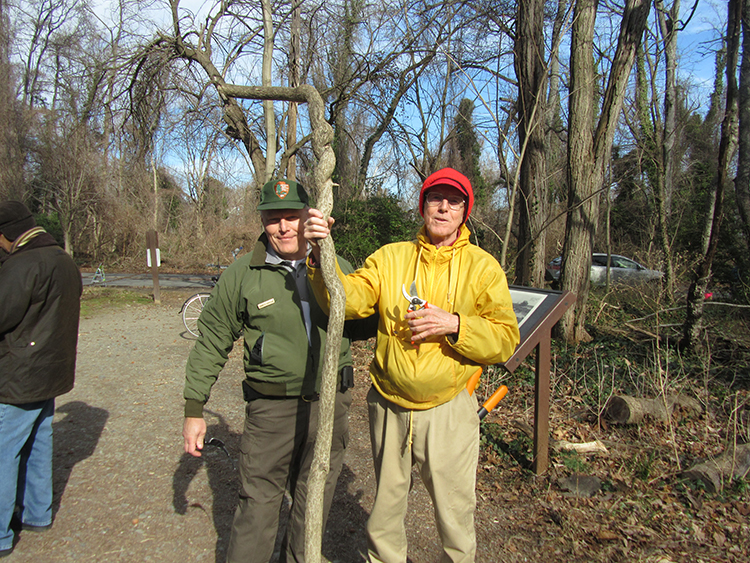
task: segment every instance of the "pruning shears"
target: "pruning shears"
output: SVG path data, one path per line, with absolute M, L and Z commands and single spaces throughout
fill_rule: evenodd
M 405 287 L 405 284 L 402 284 L 402 292 L 404 296 L 410 303 L 407 311 L 415 311 L 419 310 L 423 308 L 428 308 L 428 302 L 418 296 L 416 286 L 415 280 L 411 285 L 408 293 Z
M 232 464 L 233 468 L 235 467 L 234 461 L 225 446 L 224 442 L 214 437 L 212 437 L 204 442 L 204 446 L 212 446 L 223 451 L 226 455 Z

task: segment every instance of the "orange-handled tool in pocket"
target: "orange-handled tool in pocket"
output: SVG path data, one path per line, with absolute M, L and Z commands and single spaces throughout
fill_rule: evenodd
M 489 412 L 491 412 L 499 402 L 507 393 L 508 389 L 505 385 L 501 385 L 490 397 L 483 405 L 478 411 L 478 415 L 481 421 Z
M 470 395 L 472 395 L 477 386 L 482 374 L 482 368 L 480 367 L 470 378 L 467 382 L 467 386 L 466 387 Z
M 508 390 L 507 386 L 501 385 L 482 406 L 478 411 L 478 415 L 481 420 L 490 412 L 494 409 L 499 402 L 507 394 Z M 482 372 L 482 368 L 479 368 L 469 379 L 467 382 L 467 389 L 470 395 L 472 395 L 481 377 Z

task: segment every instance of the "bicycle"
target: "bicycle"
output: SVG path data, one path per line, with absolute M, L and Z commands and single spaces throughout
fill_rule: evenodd
M 106 276 L 101 264 L 99 266 L 93 275 L 91 282 L 92 286 L 94 284 L 100 283 L 104 285 L 106 281 Z
M 183 304 L 180 313 L 182 316 L 183 323 L 187 331 L 195 337 L 200 337 L 200 332 L 197 325 L 197 322 L 206 300 L 210 297 L 211 293 L 197 293 L 187 299 Z
M 207 300 L 211 294 L 206 292 L 199 292 L 188 298 L 183 304 L 179 314 L 182 316 L 183 323 L 187 331 L 195 337 L 199 337 L 200 333 L 197 323 L 199 317 Z M 210 268 L 216 268 L 220 272 L 216 275 L 211 277 L 211 282 L 213 287 L 217 283 L 222 270 L 229 266 L 223 266 L 219 264 L 206 264 Z M 238 255 L 243 249 L 243 247 L 233 249 L 232 254 L 235 262 Z

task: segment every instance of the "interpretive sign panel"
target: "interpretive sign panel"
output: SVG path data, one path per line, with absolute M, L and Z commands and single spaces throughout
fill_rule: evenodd
M 535 384 L 534 456 L 534 469 L 537 474 L 543 474 L 548 467 L 549 429 L 550 365 L 550 344 L 552 328 L 567 310 L 575 304 L 575 295 L 570 292 L 565 292 L 518 286 L 509 286 L 510 292 L 520 331 L 520 342 L 513 355 L 503 365 L 511 374 L 532 351 L 536 349 Z
M 510 294 L 513 302 L 513 306 L 518 322 L 521 340 L 522 343 L 529 335 L 534 328 L 546 317 L 562 295 L 562 291 L 546 290 L 535 288 L 516 286 L 509 286 Z

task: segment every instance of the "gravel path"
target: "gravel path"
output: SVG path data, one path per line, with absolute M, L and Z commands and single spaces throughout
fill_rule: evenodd
M 185 362 L 193 341 L 182 325 L 177 311 L 190 291 L 162 292 L 162 305 L 136 305 L 98 312 L 81 321 L 75 390 L 57 399 L 54 423 L 55 516 L 53 529 L 44 533 L 22 532 L 8 563 L 110 561 L 178 563 L 206 561 L 223 563 L 236 499 L 237 481 L 233 463 L 222 450 L 210 448 L 202 461 L 182 453 L 182 390 Z M 352 412 L 350 445 L 324 543 L 324 554 L 331 560 L 346 562 L 363 561 L 361 554 L 365 544 L 364 527 L 374 490 L 364 398 L 368 384 L 364 366 L 356 370 L 357 384 Z M 240 384 L 242 377 L 241 350 L 237 346 L 213 391 L 208 407 L 209 435 L 223 440 L 232 458 L 236 458 L 243 414 Z M 413 510 L 409 521 L 410 535 L 419 534 L 419 543 L 427 539 L 427 547 L 419 549 L 426 561 L 435 559 L 437 535 L 424 489 L 415 491 L 414 507 L 424 506 L 429 511 L 427 519 Z

